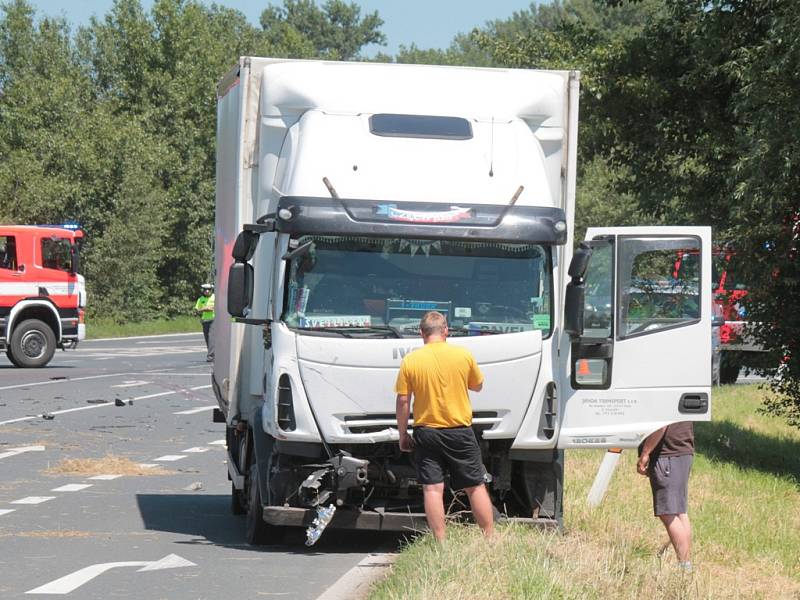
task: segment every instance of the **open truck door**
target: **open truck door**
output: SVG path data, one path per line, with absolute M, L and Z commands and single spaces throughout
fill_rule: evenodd
M 565 307 L 565 332 L 570 335 L 569 351 L 561 353 L 562 420 L 558 438 L 558 448 L 596 447 L 637 447 L 649 433 L 674 421 L 710 421 L 712 292 L 711 287 L 711 231 L 709 227 L 617 227 L 589 229 L 570 265 Z M 680 270 L 674 267 L 679 256 L 682 260 Z

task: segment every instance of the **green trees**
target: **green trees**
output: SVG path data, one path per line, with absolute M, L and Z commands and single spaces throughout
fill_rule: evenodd
M 199 283 L 212 277 L 216 81 L 242 55 L 355 58 L 363 44 L 383 42 L 377 13 L 361 17 L 357 5 L 332 0 L 319 9 L 312 2 L 288 0 L 284 7 L 265 10 L 261 27 L 253 25 L 238 11 L 193 0 L 156 0 L 148 14 L 137 0 L 116 0 L 107 14 L 72 33 L 63 19 L 38 18 L 26 0 L 12 0 L 0 10 L 0 221 L 22 223 L 55 223 L 70 219 L 78 220 L 87 232 L 83 266 L 91 295 L 90 312 L 129 321 L 186 311 Z

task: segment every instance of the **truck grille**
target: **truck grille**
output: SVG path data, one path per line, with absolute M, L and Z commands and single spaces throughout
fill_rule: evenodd
M 345 427 L 348 433 L 354 434 L 373 433 L 397 427 L 396 416 L 392 413 L 374 413 L 362 415 L 350 415 L 344 416 Z M 502 417 L 499 417 L 497 412 L 491 411 L 481 411 L 477 412 L 473 412 L 473 427 L 481 431 L 490 430 L 502 421 Z M 409 426 L 413 427 L 413 421 L 409 420 Z

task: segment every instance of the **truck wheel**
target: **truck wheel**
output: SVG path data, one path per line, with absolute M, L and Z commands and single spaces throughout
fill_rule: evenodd
M 231 485 L 231 510 L 232 514 L 237 515 L 242 515 L 247 513 L 246 509 L 244 504 L 242 491 L 236 489 L 233 483 Z
M 249 471 L 249 478 L 250 485 L 246 518 L 246 541 L 252 545 L 263 545 L 269 543 L 278 543 L 282 540 L 283 528 L 270 525 L 263 520 L 263 507 L 259 482 L 258 470 L 256 465 L 252 464 Z
M 733 357 L 729 356 L 730 352 L 723 352 L 720 363 L 720 375 L 719 379 L 721 384 L 734 384 L 737 380 L 742 366 L 740 361 Z
M 16 326 L 11 336 L 9 347 L 13 363 L 19 367 L 28 368 L 45 366 L 52 358 L 56 348 L 55 334 L 47 324 L 37 319 L 28 319 Z

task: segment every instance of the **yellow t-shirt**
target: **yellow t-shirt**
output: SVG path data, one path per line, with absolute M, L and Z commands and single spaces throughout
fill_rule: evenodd
M 413 395 L 413 415 L 415 425 L 438 428 L 470 426 L 472 422 L 472 410 L 468 394 L 468 386 L 475 387 L 483 382 L 483 376 L 473 356 L 469 350 L 442 342 L 432 342 L 406 355 L 401 364 L 395 387 L 396 393 L 402 395 Z

